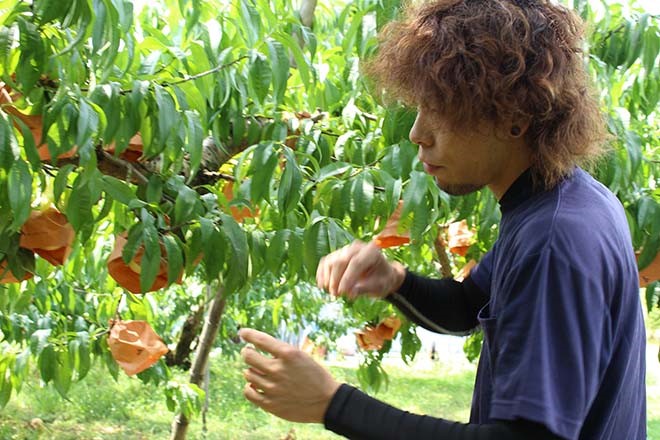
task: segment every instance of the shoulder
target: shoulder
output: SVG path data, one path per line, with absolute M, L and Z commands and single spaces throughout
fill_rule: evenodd
M 577 169 L 573 176 L 559 183 L 556 187 L 537 196 L 527 207 L 525 214 L 526 219 L 520 223 L 519 234 L 538 247 L 552 246 L 555 251 L 579 252 L 583 247 L 587 253 L 604 249 L 610 250 L 620 248 L 629 241 L 629 231 L 623 207 L 616 197 L 603 185 L 581 169 Z
M 510 228 L 502 233 L 507 235 L 502 241 L 507 242 L 505 255 L 514 260 L 521 261 L 537 255 L 548 253 L 573 268 L 603 274 L 620 268 L 630 273 L 634 265 L 634 256 L 629 229 L 622 205 L 609 190 L 581 169 L 577 169 L 575 173 L 551 190 L 536 195 L 523 209 L 516 213 L 517 217 Z

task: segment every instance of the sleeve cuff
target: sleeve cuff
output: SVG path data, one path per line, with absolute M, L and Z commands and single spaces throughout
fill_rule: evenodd
M 390 300 L 394 294 L 398 294 L 405 297 L 412 290 L 415 283 L 415 278 L 417 275 L 410 271 L 406 267 L 405 272 L 405 276 L 403 282 L 397 291 L 392 293 L 385 298 L 386 300 Z

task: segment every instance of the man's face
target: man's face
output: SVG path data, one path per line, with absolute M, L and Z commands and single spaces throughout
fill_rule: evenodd
M 434 177 L 439 187 L 444 191 L 453 195 L 463 195 L 471 193 L 489 185 L 497 184 L 502 180 L 503 172 L 510 162 L 512 152 L 506 136 L 497 137 L 495 124 L 483 123 L 473 129 L 457 130 L 450 129 L 446 121 L 437 113 L 420 105 L 417 117 L 409 135 L 410 140 L 419 146 L 418 156 L 426 172 Z

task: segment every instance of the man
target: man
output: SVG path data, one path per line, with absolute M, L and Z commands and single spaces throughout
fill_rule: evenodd
M 374 245 L 357 242 L 325 257 L 318 266 L 317 284 L 334 295 L 369 295 L 391 301 L 412 320 L 439 333 L 464 334 L 481 325 L 484 341 L 477 374 L 470 424 L 406 413 L 335 381 L 325 370 L 298 350 L 256 330 L 244 329 L 241 337 L 272 356 L 247 348 L 242 353 L 247 364 L 245 396 L 259 407 L 291 421 L 324 423 L 327 428 L 354 439 L 645 439 L 645 337 L 634 254 L 623 208 L 612 194 L 578 166 L 600 155 L 604 137 L 602 120 L 596 101 L 589 95 L 581 51 L 581 22 L 572 12 L 548 0 L 441 0 L 409 10 L 406 18 L 387 27 L 381 49 L 369 68 L 385 89 L 419 109 L 409 138 L 419 146 L 419 157 L 440 188 L 451 194 L 466 194 L 487 187 L 498 198 L 502 215 L 499 239 L 465 281 L 430 280 L 406 271 L 400 264 L 388 262 Z

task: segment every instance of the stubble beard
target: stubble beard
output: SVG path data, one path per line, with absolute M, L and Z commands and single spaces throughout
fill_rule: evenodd
M 435 179 L 436 183 L 439 188 L 448 194 L 455 196 L 460 196 L 470 194 L 479 190 L 483 188 L 486 185 L 472 184 L 467 183 L 465 184 L 441 184 L 436 177 Z

